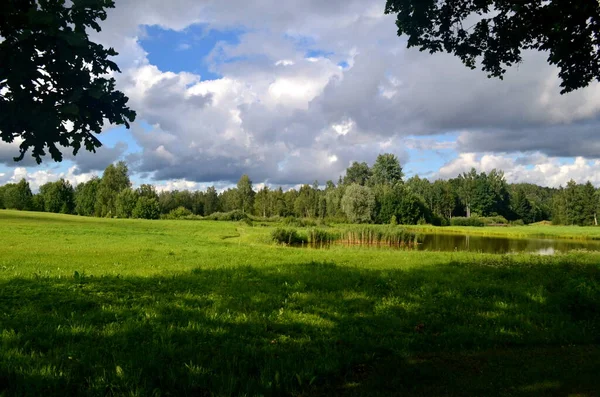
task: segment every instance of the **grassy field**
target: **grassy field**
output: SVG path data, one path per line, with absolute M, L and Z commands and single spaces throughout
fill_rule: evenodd
M 600 240 L 600 227 L 560 226 L 538 225 L 499 227 L 475 227 L 457 226 L 439 227 L 426 225 L 424 226 L 406 226 L 407 229 L 415 232 L 438 233 L 467 234 L 471 235 L 492 236 L 499 236 L 517 238 L 536 238 L 534 237 L 548 238 L 581 240 Z
M 0 396 L 126 395 L 131 396 L 256 396 L 405 395 L 596 396 L 600 388 L 600 254 L 578 253 L 553 257 L 422 252 L 336 247 L 324 250 L 281 247 L 268 242 L 272 228 L 227 222 L 112 220 L 0 210 Z

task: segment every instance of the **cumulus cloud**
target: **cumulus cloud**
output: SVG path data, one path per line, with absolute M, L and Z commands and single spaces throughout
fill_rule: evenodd
M 32 171 L 24 167 L 16 167 L 7 173 L 0 174 L 0 181 L 2 184 L 9 183 L 18 183 L 22 178 L 29 182 L 31 190 L 35 193 L 39 191 L 39 187 L 49 182 L 54 182 L 62 178 L 68 181 L 74 186 L 88 181 L 98 174 L 94 173 L 78 173 L 76 166 L 72 166 L 65 172 L 60 172 L 50 169 L 40 169 Z
M 457 151 L 458 157 L 439 171 L 440 176 L 454 173 L 468 165 L 506 167 L 509 177 L 548 178 L 543 184 L 563 183 L 564 172 L 580 173 L 580 168 L 561 165 L 555 157 L 600 158 L 599 118 L 600 112 L 600 88 L 598 84 L 561 97 L 556 69 L 547 65 L 544 54 L 526 53 L 523 64 L 508 71 L 504 81 L 486 79 L 484 72 L 467 70 L 457 59 L 448 55 L 433 55 L 405 49 L 406 40 L 397 37 L 394 16 L 383 16 L 383 0 L 310 0 L 282 2 L 271 0 L 252 1 L 178 0 L 167 2 L 156 0 L 119 0 L 96 39 L 120 52 L 116 60 L 124 73 L 116 75 L 118 88 L 126 92 L 139 118 L 131 133 L 142 151 L 126 155 L 127 146 L 122 143 L 93 155 L 77 155 L 75 173 L 88 173 L 105 167 L 109 163 L 125 156 L 134 172 L 149 177 L 165 186 L 194 186 L 215 181 L 232 184 L 245 172 L 256 182 L 285 185 L 336 179 L 353 160 L 372 163 L 380 152 L 393 152 L 405 163 L 410 161 L 407 149 L 431 151 Z M 145 36 L 144 27 L 152 25 L 181 32 L 195 24 L 203 24 L 207 30 L 238 30 L 238 40 L 218 43 L 204 60 L 219 78 L 209 81 L 198 73 L 166 71 L 151 63 L 139 39 Z M 182 40 L 171 44 L 185 57 L 194 51 Z M 459 132 L 457 140 L 450 142 L 436 140 L 440 135 Z M 544 170 L 536 173 L 524 162 L 536 160 L 533 166 Z M 5 149 L 0 145 L 0 162 L 7 163 Z M 595 163 L 584 160 L 586 169 Z
M 565 163 L 564 159 L 553 157 L 549 157 L 540 153 L 536 153 L 522 157 L 511 157 L 493 154 L 462 153 L 455 159 L 444 165 L 439 171 L 438 176 L 445 179 L 453 178 L 464 172 L 468 172 L 471 168 L 475 168 L 479 171 L 489 172 L 493 169 L 503 170 L 508 181 L 515 183 L 533 183 L 543 186 L 555 187 L 564 186 L 572 179 L 578 183 L 592 182 L 596 186 L 600 186 L 600 160 L 588 160 L 582 157 L 577 157 L 573 160 Z

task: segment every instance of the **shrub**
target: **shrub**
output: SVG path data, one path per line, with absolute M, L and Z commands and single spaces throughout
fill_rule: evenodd
M 302 219 L 291 216 L 285 217 L 282 223 L 287 226 L 302 227 L 316 227 L 318 223 L 313 220 L 309 219 Z
M 450 225 L 450 221 L 446 218 L 443 217 L 436 214 L 432 214 L 431 217 L 431 224 L 434 226 L 448 226 Z
M 190 210 L 182 206 L 180 206 L 170 211 L 165 217 L 165 219 L 183 219 L 187 217 L 192 216 L 193 214 Z
M 450 222 L 451 226 L 463 226 L 484 227 L 484 222 L 480 219 L 482 218 L 474 217 L 469 217 L 471 218 L 463 217 L 453 217 Z
M 492 216 L 490 217 L 486 217 L 478 218 L 483 221 L 484 225 L 508 225 L 509 223 L 507 219 L 502 216 Z
M 513 221 L 512 220 L 511 225 L 516 226 L 525 226 L 525 224 L 523 220 L 522 219 L 518 219 L 518 220 Z
M 208 220 L 223 221 L 240 221 L 248 218 L 248 215 L 240 210 L 233 210 L 233 211 L 222 213 L 224 212 L 216 212 L 204 218 L 204 219 Z
M 306 243 L 307 239 L 303 236 L 299 235 L 297 231 L 294 229 L 276 228 L 271 234 L 272 240 L 278 243 L 291 245 L 294 244 Z

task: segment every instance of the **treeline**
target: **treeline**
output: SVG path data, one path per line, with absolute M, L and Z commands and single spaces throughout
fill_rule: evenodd
M 33 194 L 26 180 L 0 187 L 0 208 L 52 212 L 87 216 L 150 219 L 210 216 L 215 219 L 231 219 L 223 214 L 235 211 L 264 218 L 285 217 L 324 219 L 335 222 L 394 224 L 473 225 L 480 226 L 486 223 L 532 223 L 550 219 L 554 224 L 577 225 L 597 225 L 597 214 L 600 203 L 598 191 L 590 182 L 583 185 L 570 181 L 565 188 L 550 188 L 529 184 L 508 184 L 502 171 L 478 172 L 474 169 L 449 180 L 430 181 L 416 176 L 404 181 L 403 169 L 395 155 L 382 153 L 371 167 L 365 163 L 354 162 L 337 182 L 327 181 L 323 189 L 318 182 L 286 191 L 266 187 L 256 190 L 247 174 L 242 176 L 235 187 L 219 192 L 212 186 L 205 191 L 166 191 L 158 193 L 154 186 L 145 184 L 133 190 L 126 163 L 122 162 L 108 166 L 101 178 L 96 178 L 75 187 L 63 179 L 43 185 L 37 194 Z

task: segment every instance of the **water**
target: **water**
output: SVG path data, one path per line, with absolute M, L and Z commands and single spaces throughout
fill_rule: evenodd
M 550 255 L 583 249 L 593 251 L 600 251 L 600 241 L 581 241 L 535 238 L 521 239 L 501 237 L 477 236 L 442 234 L 419 234 L 417 238 L 419 243 L 417 247 L 418 250 L 438 251 L 467 251 L 499 254 L 512 253 L 533 253 L 543 255 Z
M 410 241 L 400 246 L 396 245 L 380 244 L 365 244 L 355 243 L 351 244 L 342 241 L 332 244 L 337 245 L 371 247 L 386 249 L 403 249 L 427 251 L 466 251 L 498 254 L 515 253 L 527 253 L 543 255 L 553 255 L 557 253 L 564 253 L 575 250 L 600 251 L 600 241 L 584 240 L 586 241 L 542 238 L 517 238 L 447 234 L 434 234 L 418 233 L 412 237 Z M 301 245 L 302 247 L 325 248 L 330 247 L 329 243 L 313 245 Z M 417 245 L 413 245 L 416 238 Z

